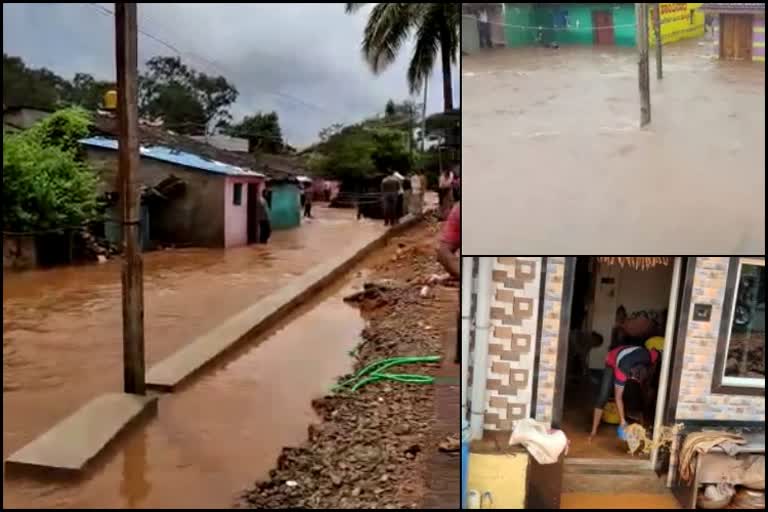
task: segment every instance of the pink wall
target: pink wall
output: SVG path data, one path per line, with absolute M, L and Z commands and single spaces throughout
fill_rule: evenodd
M 247 245 L 247 223 L 248 201 L 248 183 L 259 183 L 260 192 L 264 186 L 264 182 L 262 178 L 247 177 L 236 177 L 232 176 L 226 178 L 225 185 L 224 201 L 225 239 L 225 248 L 234 247 Z M 235 205 L 233 202 L 235 183 L 242 183 L 242 200 L 240 205 Z

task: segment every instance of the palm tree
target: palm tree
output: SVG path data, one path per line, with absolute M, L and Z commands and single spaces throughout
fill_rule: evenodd
M 443 77 L 444 109 L 447 111 L 453 108 L 451 73 L 451 64 L 456 62 L 459 45 L 460 3 L 378 3 L 372 9 L 364 33 L 362 44 L 362 51 L 373 72 L 378 74 L 394 61 L 404 42 L 415 32 L 416 43 L 407 74 L 407 79 L 411 94 L 420 90 L 431 73 L 439 52 L 442 67 Z M 346 13 L 356 13 L 364 3 L 346 3 Z

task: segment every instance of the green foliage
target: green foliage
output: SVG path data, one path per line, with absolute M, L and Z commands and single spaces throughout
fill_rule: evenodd
M 411 168 L 412 163 L 404 142 L 405 141 L 403 132 L 390 129 L 381 129 L 373 132 L 374 150 L 370 156 L 377 171 L 382 172 L 398 171 L 402 173 L 407 173 Z
M 163 118 L 166 127 L 179 133 L 188 134 L 203 134 L 215 124 L 231 119 L 228 107 L 237 100 L 238 90 L 222 76 L 214 77 L 195 70 L 182 63 L 179 57 L 168 57 L 156 56 L 146 62 L 147 71 L 139 75 L 139 112 L 143 117 Z
M 224 126 L 224 132 L 232 136 L 248 139 L 254 149 L 270 153 L 280 153 L 286 151 L 286 147 L 283 138 L 278 115 L 275 111 L 267 113 L 263 113 L 259 112 L 252 116 L 246 116 L 240 123 L 230 126 L 228 125 Z
M 61 106 L 70 105 L 77 105 L 93 111 L 102 103 L 104 92 L 115 87 L 113 82 L 96 80 L 92 75 L 84 73 L 77 73 L 71 82 L 66 80 L 45 68 L 38 69 L 27 67 L 21 58 L 3 54 L 3 101 L 6 106 L 27 106 L 47 110 L 53 110 Z
M 87 135 L 89 120 L 80 109 L 68 109 L 56 113 L 28 130 L 12 134 L 3 134 L 3 223 L 5 231 L 22 232 L 56 229 L 82 224 L 95 218 L 99 207 L 97 190 L 98 179 L 89 167 L 78 158 L 76 140 Z
M 442 67 L 443 79 L 444 107 L 446 111 L 453 108 L 451 73 L 450 65 L 456 63 L 460 43 L 459 28 L 461 13 L 461 3 L 445 2 L 447 3 L 377 3 L 371 10 L 363 36 L 362 51 L 373 72 L 378 74 L 394 61 L 405 43 L 413 36 L 416 42 L 407 73 L 407 80 L 412 94 L 421 89 L 430 75 L 439 57 Z M 346 11 L 350 13 L 358 11 L 364 3 L 346 3 Z

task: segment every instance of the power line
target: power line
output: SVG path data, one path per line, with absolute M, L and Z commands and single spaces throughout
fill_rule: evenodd
M 180 56 L 184 55 L 197 60 L 209 66 L 209 68 L 218 68 L 219 72 L 223 72 L 229 75 L 239 75 L 236 71 L 229 69 L 206 58 L 194 52 L 183 51 L 171 43 L 144 30 L 139 27 L 138 32 L 143 35 L 164 46 L 175 53 Z M 331 114 L 329 110 L 316 104 L 305 101 L 289 94 L 258 88 L 262 91 L 303 106 Z M 97 9 L 106 16 L 114 16 L 114 11 L 95 3 L 89 3 L 85 4 Z

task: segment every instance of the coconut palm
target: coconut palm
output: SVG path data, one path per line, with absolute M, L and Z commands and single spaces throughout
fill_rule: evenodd
M 403 44 L 414 33 L 416 42 L 408 70 L 407 79 L 411 94 L 420 90 L 430 75 L 439 54 L 442 67 L 443 81 L 444 107 L 446 111 L 453 108 L 451 73 L 451 64 L 456 63 L 459 44 L 460 3 L 378 3 L 371 10 L 364 33 L 362 44 L 362 51 L 373 72 L 378 74 L 394 61 Z M 346 13 L 356 13 L 364 3 L 346 3 Z

